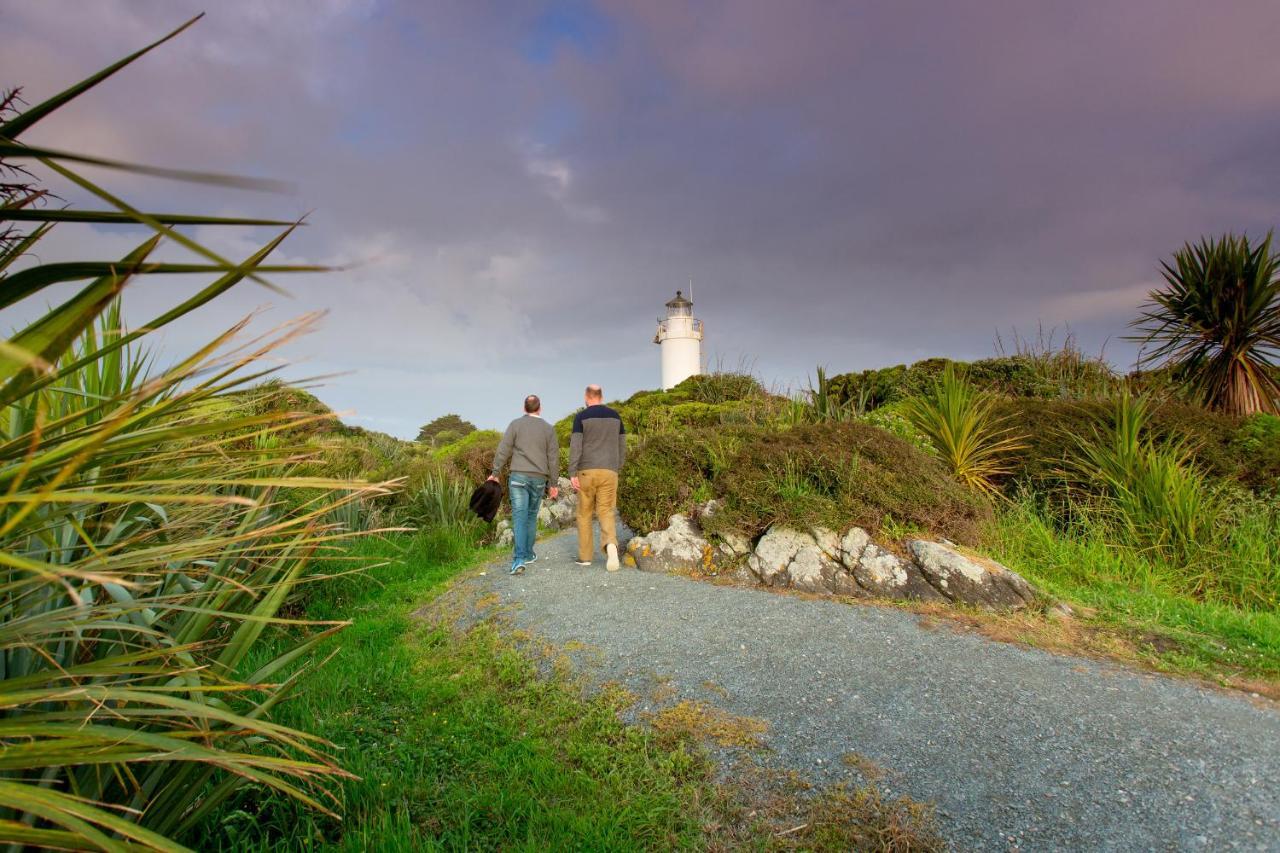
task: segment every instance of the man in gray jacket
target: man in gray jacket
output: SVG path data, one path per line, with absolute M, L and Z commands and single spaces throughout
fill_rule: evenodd
M 625 459 L 626 447 L 625 429 L 619 413 L 604 404 L 602 390 L 599 385 L 588 385 L 585 392 L 586 408 L 575 415 L 570 442 L 569 473 L 573 487 L 579 492 L 577 512 L 578 546 L 578 566 L 591 566 L 593 551 L 592 513 L 599 521 L 602 549 L 606 556 L 606 568 L 615 572 L 619 567 L 615 514 L 619 472 Z
M 514 539 L 514 550 L 510 573 L 518 574 L 537 558 L 533 548 L 536 537 L 538 513 L 544 494 L 553 499 L 558 496 L 559 458 L 558 440 L 554 428 L 542 419 L 540 398 L 531 394 L 524 402 L 524 415 L 512 421 L 507 428 L 496 451 L 489 480 L 497 482 L 502 471 L 509 463 L 508 497 L 511 508 Z

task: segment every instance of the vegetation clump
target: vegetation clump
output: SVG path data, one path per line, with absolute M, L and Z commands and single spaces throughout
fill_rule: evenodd
M 456 414 L 451 413 L 436 418 L 428 423 L 421 427 L 415 440 L 428 444 L 434 447 L 446 445 L 456 441 L 476 430 L 475 425 Z

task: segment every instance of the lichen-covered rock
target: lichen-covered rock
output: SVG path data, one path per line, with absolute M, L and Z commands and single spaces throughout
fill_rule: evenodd
M 627 561 L 643 571 L 660 572 L 672 572 L 706 571 L 712 563 L 713 549 L 694 521 L 683 515 L 678 514 L 671 517 L 667 528 L 644 536 L 633 537 L 627 544 Z
M 506 519 L 502 519 L 497 522 L 495 530 L 496 534 L 495 543 L 501 547 L 511 547 L 514 543 L 514 533 L 511 527 L 510 522 Z
M 852 571 L 859 563 L 863 552 L 870 543 L 870 538 L 866 531 L 859 527 L 853 527 L 840 539 L 840 559 L 847 569 Z
M 762 583 L 769 585 L 786 586 L 789 582 L 788 569 L 798 553 L 806 547 L 816 548 L 816 541 L 808 534 L 785 528 L 776 527 L 770 529 L 760 540 L 748 561 L 748 565 Z
M 906 560 L 870 542 L 865 547 L 859 560 L 852 573 L 859 585 L 869 593 L 880 597 L 929 601 L 943 600 L 942 596 L 933 588 L 911 561 Z
M 787 568 L 785 574 L 791 587 L 802 591 L 814 593 L 831 593 L 831 581 L 840 565 L 834 561 L 816 544 L 809 544 L 799 549 Z
M 715 546 L 714 560 L 718 565 L 745 564 L 745 560 L 752 554 L 752 547 L 749 539 L 741 534 L 730 532 L 721 536 Z
M 1015 572 L 991 560 L 964 554 L 949 546 L 924 540 L 913 540 L 908 543 L 908 548 L 921 572 L 938 592 L 951 601 L 999 609 L 1022 608 L 1035 602 L 1036 592 L 1027 581 Z
M 821 527 L 815 527 L 810 530 L 810 534 L 814 539 L 819 549 L 831 560 L 839 562 L 842 556 L 840 536 L 835 532 L 827 528 Z

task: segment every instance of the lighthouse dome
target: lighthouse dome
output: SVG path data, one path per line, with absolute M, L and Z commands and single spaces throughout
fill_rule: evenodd
M 692 312 L 692 302 L 682 295 L 682 291 L 677 290 L 675 298 L 666 303 L 668 317 L 687 316 L 691 316 Z

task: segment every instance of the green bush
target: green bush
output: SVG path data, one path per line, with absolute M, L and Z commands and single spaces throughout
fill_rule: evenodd
M 711 482 L 702 460 L 701 445 L 712 437 L 704 431 L 688 430 L 680 433 L 670 432 L 651 436 L 639 447 L 629 454 L 620 476 L 619 511 L 627 525 L 637 531 L 647 532 L 665 527 L 670 516 L 677 513 L 687 513 L 693 508 L 696 498 Z
M 766 391 L 756 378 L 746 373 L 718 372 L 692 376 L 677 385 L 672 391 L 686 395 L 689 400 L 713 405 L 734 401 L 745 401 L 768 396 Z
M 1216 526 L 1220 506 L 1207 480 L 1193 465 L 1187 439 L 1161 440 L 1151 436 L 1148 429 L 1150 405 L 1145 399 L 1122 396 L 1115 404 L 1111 428 L 1078 437 L 1068 470 L 1103 498 L 1094 503 L 1109 523 L 1116 539 L 1128 545 L 1151 550 L 1179 566 L 1191 563 L 1217 541 Z
M 640 532 L 663 528 L 674 513 L 687 513 L 712 496 L 723 500 L 723 507 L 706 522 L 709 533 L 737 532 L 754 538 L 774 523 L 802 526 L 822 524 L 841 529 L 856 524 L 877 530 L 887 522 L 932 531 L 962 542 L 975 542 L 980 524 L 990 513 L 988 505 L 953 481 L 937 460 L 890 433 L 863 423 L 803 425 L 779 432 L 757 427 L 688 430 L 652 436 L 629 458 L 621 477 L 620 510 L 627 524 Z
M 1257 492 L 1280 492 L 1280 417 L 1266 414 L 1257 414 L 1248 418 L 1241 424 L 1232 438 L 1229 449 L 1243 465 L 1244 469 L 1237 477 L 1243 484 Z
M 977 542 L 981 524 L 990 516 L 990 505 L 953 480 L 940 461 L 888 432 L 861 422 L 807 425 L 775 433 L 763 433 L 743 447 L 731 464 L 714 482 L 715 493 L 724 500 L 724 507 L 707 521 L 708 532 L 734 531 L 755 537 L 774 523 L 802 527 L 821 523 L 839 530 L 856 524 L 877 531 L 888 523 L 943 535 L 963 543 Z
M 468 434 L 458 441 L 435 450 L 432 455 L 434 459 L 447 464 L 460 476 L 470 482 L 477 484 L 485 479 L 489 475 L 496 450 L 503 434 L 493 430 L 478 430 Z
M 928 453 L 934 452 L 928 437 L 916 429 L 904 412 L 905 400 L 883 405 L 860 416 L 861 421 L 889 432 Z
M 1154 403 L 1147 421 L 1151 436 L 1160 442 L 1186 441 L 1192 464 L 1213 481 L 1238 483 L 1255 492 L 1274 491 L 1280 482 L 1280 430 L 1273 424 L 1280 424 L 1280 420 L 1264 414 L 1241 421 L 1233 417 L 1209 411 L 1184 402 L 1168 399 Z M 1011 495 L 1022 487 L 1043 495 L 1061 488 L 1061 473 L 1074 457 L 1075 437 L 1114 427 L 1113 406 L 1101 401 L 1046 400 L 1023 398 L 1000 400 L 995 413 L 1015 423 L 1025 435 L 1023 448 L 1010 457 L 1011 476 L 1006 484 L 1006 493 Z
M 1099 359 L 1088 358 L 1068 345 L 1058 350 L 1035 353 L 1030 352 L 970 362 L 954 362 L 948 359 L 932 358 L 912 364 L 838 375 L 829 380 L 830 392 L 838 403 L 855 403 L 865 411 L 928 392 L 949 364 L 963 371 L 970 382 L 980 390 L 1008 396 L 1044 399 L 1087 399 L 1116 392 L 1123 386 L 1123 378 L 1115 374 Z

